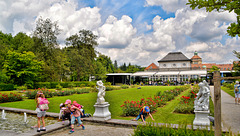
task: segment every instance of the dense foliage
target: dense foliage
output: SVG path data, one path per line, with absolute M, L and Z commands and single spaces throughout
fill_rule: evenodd
M 57 37 L 61 32 L 57 23 L 58 22 L 53 22 L 49 19 L 44 19 L 41 17 L 37 20 L 35 29 L 30 36 L 21 32 L 13 36 L 10 34 L 5 34 L 0 31 L 0 83 L 10 84 L 11 83 L 18 86 L 25 86 L 28 88 L 36 88 L 36 84 L 40 82 L 86 81 L 93 77 L 97 80 L 104 80 L 107 73 L 120 72 L 134 72 L 144 69 L 139 66 L 129 64 L 128 66 L 124 63 L 124 68 L 118 66 L 116 61 L 113 63 L 109 57 L 96 51 L 95 49 L 98 45 L 97 40 L 97 36 L 88 30 L 78 30 L 78 33 L 71 35 L 65 39 L 66 46 L 65 44 L 61 49 Z M 65 85 L 59 84 L 63 87 Z

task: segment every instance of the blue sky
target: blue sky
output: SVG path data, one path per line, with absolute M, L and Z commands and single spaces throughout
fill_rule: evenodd
M 226 30 L 230 23 L 236 21 L 236 15 L 233 13 L 223 12 L 219 13 L 214 11 L 209 13 L 202 9 L 193 10 L 186 6 L 187 0 L 139 0 L 135 1 L 131 0 L 55 0 L 48 1 L 42 0 L 13 1 L 5 0 L 0 2 L 0 30 L 5 33 L 10 33 L 14 35 L 20 32 L 30 35 L 35 28 L 36 20 L 40 17 L 49 18 L 53 21 L 57 21 L 62 31 L 58 38 L 60 46 L 65 46 L 64 42 L 66 38 L 76 33 L 82 29 L 88 29 L 98 36 L 98 44 L 97 51 L 110 57 L 112 61 L 117 60 L 118 64 L 129 63 L 143 66 L 147 66 L 153 62 L 157 65 L 157 61 L 164 57 L 168 52 L 180 51 L 184 53 L 188 58 L 192 57 L 195 50 L 199 52 L 199 56 L 203 58 L 203 63 L 232 63 L 236 58 L 231 51 L 235 50 L 239 51 L 240 40 L 236 37 L 230 37 L 226 35 Z

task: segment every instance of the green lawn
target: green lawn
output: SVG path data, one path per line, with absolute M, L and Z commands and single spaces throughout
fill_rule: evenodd
M 142 89 L 132 88 L 119 90 L 109 91 L 106 92 L 105 100 L 110 103 L 110 105 L 109 109 L 112 115 L 112 118 L 119 118 L 120 120 L 122 114 L 122 110 L 121 106 L 125 100 L 135 100 L 133 101 L 139 100 L 144 97 L 154 96 L 158 91 L 163 91 L 175 88 L 176 87 L 170 86 L 171 87 L 165 86 L 161 87 L 155 86 L 144 86 L 140 88 Z M 71 99 L 72 101 L 76 101 L 82 105 L 84 105 L 84 108 L 85 112 L 93 114 L 95 109 L 93 105 L 95 104 L 97 97 L 97 93 L 90 93 L 86 94 L 75 94 L 70 96 L 66 96 L 49 98 L 48 99 L 50 103 L 49 105 L 50 109 L 47 111 L 58 113 L 59 111 L 59 104 L 65 102 L 66 99 Z M 8 107 L 19 108 L 24 109 L 35 110 L 36 107 L 35 100 L 33 100 L 25 99 L 24 101 L 5 103 L 0 104 L 0 106 L 4 107 Z
M 117 119 L 122 119 L 129 120 L 134 118 L 136 117 L 125 117 L 121 116 L 122 114 L 122 110 L 121 106 L 125 100 L 133 101 L 137 101 L 141 99 L 141 98 L 145 98 L 150 96 L 154 96 L 158 91 L 162 91 L 169 90 L 175 88 L 174 86 L 144 86 L 140 88 L 142 89 L 132 88 L 119 90 L 109 91 L 106 92 L 105 100 L 110 103 L 110 105 L 109 109 L 112 115 L 112 118 Z M 187 94 L 189 90 L 184 92 L 183 92 L 173 100 L 167 103 L 164 107 L 158 108 L 157 112 L 153 113 L 153 116 L 155 120 L 155 122 L 168 123 L 173 123 L 188 122 L 188 125 L 192 123 L 194 119 L 194 114 L 181 114 L 173 113 L 175 107 L 178 103 L 178 99 L 183 95 Z M 59 111 L 59 104 L 65 102 L 66 99 L 70 99 L 73 101 L 75 100 L 82 105 L 84 105 L 84 109 L 86 113 L 90 113 L 93 114 L 95 110 L 94 105 L 96 101 L 97 97 L 97 93 L 95 92 L 96 93 L 80 94 L 75 94 L 70 96 L 66 96 L 49 98 L 48 99 L 50 102 L 49 107 L 51 108 L 47 111 L 58 113 Z M 25 99 L 24 101 L 5 103 L 0 104 L 0 106 L 5 107 L 11 107 L 24 109 L 35 110 L 36 107 L 35 100 L 33 100 Z M 151 118 L 147 118 L 147 122 L 151 120 Z M 211 107 L 211 102 L 210 105 Z
M 228 89 L 230 88 L 224 87 L 222 85 L 221 89 L 230 95 L 235 98 L 235 94 L 233 89 Z

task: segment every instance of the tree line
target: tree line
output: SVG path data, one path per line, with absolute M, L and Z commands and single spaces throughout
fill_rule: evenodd
M 95 49 L 98 45 L 97 40 L 97 36 L 88 30 L 81 30 L 77 33 L 70 36 L 65 39 L 65 47 L 60 48 L 57 37 L 62 32 L 57 23 L 58 22 L 53 22 L 49 19 L 45 19 L 39 18 L 36 23 L 36 27 L 30 36 L 24 33 L 20 32 L 14 36 L 10 34 L 6 34 L 1 31 L 0 32 L 0 83 L 11 83 L 20 86 L 25 85 L 31 88 L 35 82 L 76 81 L 88 81 L 90 76 L 95 76 L 96 79 L 104 80 L 107 73 L 114 73 L 127 72 L 132 73 L 144 70 L 141 66 L 133 65 L 129 64 L 127 67 L 125 63 L 119 67 L 115 59 L 114 65 L 109 57 L 96 51 Z

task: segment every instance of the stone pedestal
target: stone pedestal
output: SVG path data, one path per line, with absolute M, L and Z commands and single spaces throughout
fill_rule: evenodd
M 195 113 L 195 118 L 193 122 L 193 125 L 198 126 L 210 126 L 210 121 L 208 117 L 208 116 L 210 112 L 209 110 L 207 111 L 194 111 Z
M 93 114 L 93 118 L 94 120 L 98 120 L 105 121 L 111 119 L 111 113 L 109 112 L 109 108 L 108 108 L 110 104 L 107 102 L 105 102 L 101 104 L 97 104 L 97 103 L 94 105 L 95 109 L 95 113 Z

